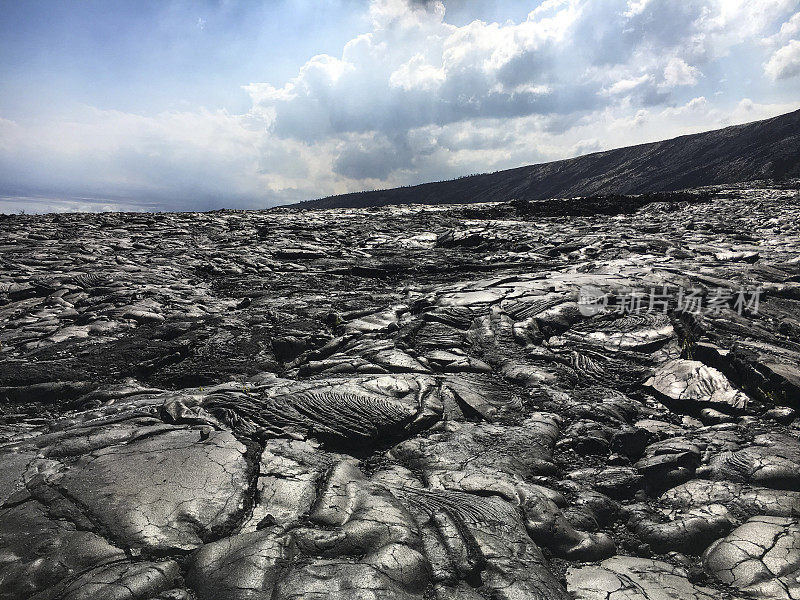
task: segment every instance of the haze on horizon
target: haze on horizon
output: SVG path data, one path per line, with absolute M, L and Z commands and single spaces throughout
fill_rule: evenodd
M 505 0 L 404 0 L 146 1 L 96 0 L 56 2 L 0 0 L 0 212 L 32 212 L 108 210 L 205 210 L 217 208 L 259 208 L 352 191 L 400 186 L 537 163 L 762 119 L 800 108 L 800 2 L 793 0 L 555 0 L 524 2 Z

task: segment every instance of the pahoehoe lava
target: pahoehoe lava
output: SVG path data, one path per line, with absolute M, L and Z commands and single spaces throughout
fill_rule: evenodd
M 0 600 L 103 600 L 537 600 L 800 599 L 800 277 L 800 195 L 796 179 L 726 185 L 647 195 L 461 205 L 192 213 L 20 215 L 0 217 Z

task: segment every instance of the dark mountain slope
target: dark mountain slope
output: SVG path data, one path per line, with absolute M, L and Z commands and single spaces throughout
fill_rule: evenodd
M 298 203 L 292 206 L 308 208 L 362 207 L 412 203 L 435 204 L 527 200 L 607 194 L 636 194 L 763 179 L 782 179 L 800 176 L 800 110 L 777 117 L 703 133 L 681 136 L 673 139 L 590 154 L 580 157 L 451 180 L 393 189 L 346 194 Z

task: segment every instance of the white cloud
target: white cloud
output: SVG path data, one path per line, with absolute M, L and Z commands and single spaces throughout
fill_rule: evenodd
M 790 37 L 800 32 L 800 11 L 791 16 L 789 20 L 782 24 L 780 30 L 779 35 L 785 39 Z
M 765 73 L 774 80 L 786 79 L 800 75 L 800 41 L 796 40 L 790 40 L 786 45 L 775 51 L 765 65 Z
M 266 135 L 261 121 L 245 115 L 232 115 L 223 111 L 167 112 L 150 117 L 121 112 L 87 108 L 70 121 L 22 123 L 0 120 L 0 182 L 46 194 L 58 190 L 68 195 L 137 199 L 184 208 L 190 206 L 209 207 L 224 200 L 242 205 L 261 206 L 267 197 L 295 197 L 294 188 L 307 177 L 315 176 L 316 153 L 306 146 L 291 140 L 275 140 Z M 316 191 L 310 186 L 298 191 L 300 199 Z
M 418 28 L 432 22 L 438 22 L 443 19 L 445 12 L 445 7 L 443 2 L 439 0 L 423 0 L 419 1 L 399 0 L 373 0 L 370 4 L 369 13 L 374 29 L 379 30 L 394 27 L 402 29 L 411 29 Z
M 693 85 L 697 83 L 698 77 L 702 75 L 699 69 L 688 64 L 683 60 L 676 57 L 672 57 L 665 66 L 663 75 L 664 79 L 663 87 L 671 87 Z
M 637 78 L 623 79 L 617 81 L 608 88 L 602 92 L 605 94 L 614 95 L 626 94 L 647 83 L 652 83 L 653 79 L 652 75 L 645 74 Z
M 389 83 L 391 87 L 399 87 L 406 91 L 416 89 L 428 91 L 435 89 L 447 78 L 443 68 L 438 68 L 425 62 L 425 57 L 419 53 L 413 56 L 409 61 L 401 65 L 398 69 L 391 73 Z
M 646 8 L 650 0 L 629 0 L 627 4 L 627 8 L 623 14 L 626 17 L 630 18 L 642 13 Z
M 714 0 L 708 3 L 704 29 L 711 43 L 715 45 L 717 53 L 724 54 L 733 46 L 749 39 L 757 40 L 764 37 L 772 24 L 777 20 L 782 20 L 797 10 L 797 0 Z
M 585 140 L 581 140 L 572 147 L 570 154 L 576 156 L 581 156 L 583 155 L 601 151 L 604 149 L 602 142 L 595 138 Z

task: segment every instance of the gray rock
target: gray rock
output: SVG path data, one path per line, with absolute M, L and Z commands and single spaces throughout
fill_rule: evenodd
M 701 554 L 709 545 L 729 532 L 734 526 L 733 517 L 725 507 L 720 504 L 711 504 L 675 514 L 665 514 L 661 511 L 655 511 L 644 505 L 633 505 L 625 508 L 628 526 L 642 542 L 647 543 L 656 553 L 678 552 L 692 554 Z
M 712 456 L 708 465 L 698 469 L 698 475 L 718 481 L 729 481 L 737 483 L 748 483 L 753 485 L 783 490 L 800 491 L 800 442 L 796 437 L 786 436 L 767 435 L 754 439 L 755 445 L 732 451 L 723 452 Z
M 795 518 L 761 516 L 752 518 L 706 550 L 703 557 L 703 564 L 707 572 L 717 579 L 756 598 L 773 599 L 792 599 L 800 596 L 800 525 Z
M 568 589 L 577 600 L 715 600 L 721 596 L 712 588 L 694 585 L 689 581 L 686 569 L 663 562 L 649 559 L 618 556 L 603 561 L 599 566 L 571 567 L 567 574 Z
M 244 513 L 252 468 L 245 457 L 247 449 L 228 432 L 212 432 L 204 441 L 197 430 L 175 430 L 120 446 L 110 446 L 87 454 L 56 473 L 45 477 L 44 485 L 62 491 L 116 539 L 131 547 L 144 547 L 155 550 L 194 549 L 210 538 L 221 536 L 235 525 Z
M 788 517 L 800 517 L 800 492 L 748 486 L 727 481 L 692 480 L 664 492 L 661 498 L 673 505 L 684 508 L 696 507 L 711 503 L 723 504 L 737 513 L 747 516 L 762 515 Z
M 746 408 L 749 400 L 744 393 L 734 388 L 722 373 L 697 361 L 675 359 L 659 367 L 645 385 L 668 402 L 673 402 L 680 406 L 699 409 L 711 406 L 723 411 L 740 411 Z

